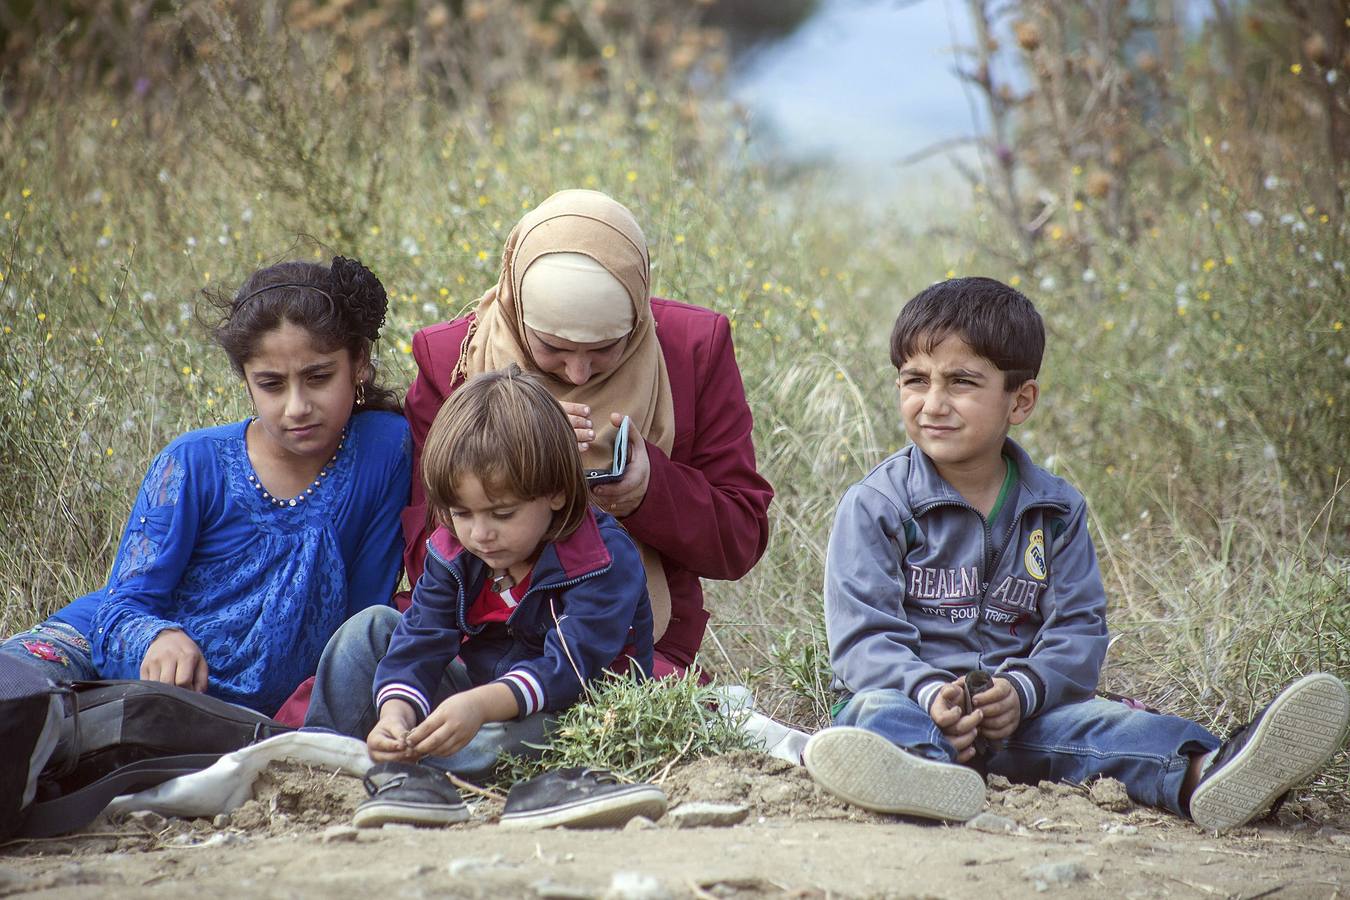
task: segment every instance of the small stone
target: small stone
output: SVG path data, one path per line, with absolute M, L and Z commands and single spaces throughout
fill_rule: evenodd
M 324 844 L 353 842 L 357 839 L 359 831 L 356 827 L 345 825 L 335 825 L 324 830 L 319 836 L 319 841 Z
M 1017 823 L 1012 819 L 986 811 L 979 814 L 966 823 L 966 828 L 989 833 L 1012 833 L 1017 831 L 1018 827 Z
M 1037 882 L 1037 890 L 1042 890 L 1040 884 L 1052 885 L 1065 884 L 1088 879 L 1090 875 L 1084 865 L 1076 860 L 1065 860 L 1056 862 L 1049 862 L 1030 867 L 1025 870 L 1025 878 Z
M 995 790 L 1004 790 L 1009 789 L 1012 785 L 1009 779 L 1001 775 L 991 774 L 987 778 L 987 788 L 992 791 Z
M 594 900 L 595 894 L 589 889 L 555 883 L 545 879 L 532 883 L 531 888 L 537 896 L 546 900 Z
M 624 871 L 616 871 L 612 876 L 610 886 L 603 895 L 603 900 L 671 900 L 672 895 L 657 878 L 640 873 Z
M 749 814 L 748 806 L 738 804 L 728 804 L 697 802 L 685 802 L 669 812 L 668 816 L 673 826 L 679 828 L 708 827 L 726 827 L 735 825 L 743 821 Z
M 1110 823 L 1103 823 L 1100 827 L 1103 832 L 1110 835 L 1124 835 L 1129 836 L 1137 834 L 1139 830 L 1136 825 L 1116 822 Z
M 458 876 L 473 872 L 502 866 L 503 858 L 501 854 L 495 854 L 488 858 L 469 857 L 452 860 L 448 865 L 448 871 L 453 876 Z
M 406 877 L 409 879 L 418 878 L 429 874 L 435 871 L 435 867 L 424 863 L 420 863 L 413 866 L 409 871 Z M 364 834 L 373 834 L 373 832 L 364 832 Z
M 796 786 L 785 781 L 771 783 L 763 788 L 760 794 L 761 803 L 770 805 L 785 804 L 797 799 L 798 790 Z
M 647 817 L 638 815 L 631 819 L 624 825 L 623 830 L 628 831 L 646 830 L 653 829 L 658 827 L 656 823 Z
M 167 825 L 167 818 L 155 812 L 148 810 L 138 810 L 127 814 L 127 819 L 129 823 L 137 825 L 151 831 L 159 831 Z
M 1089 798 L 1100 808 L 1115 812 L 1124 812 L 1129 810 L 1132 804 L 1125 787 L 1120 781 L 1109 778 L 1100 778 L 1092 784 L 1089 791 Z
M 212 823 L 216 829 L 223 829 L 229 827 L 231 823 L 231 818 L 229 814 L 218 814 L 213 818 Z

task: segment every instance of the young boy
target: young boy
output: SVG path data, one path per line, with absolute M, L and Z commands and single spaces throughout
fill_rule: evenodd
M 1206 829 L 1228 829 L 1253 819 L 1282 793 L 1321 769 L 1340 745 L 1350 716 L 1350 693 L 1337 677 L 1313 674 L 1289 686 L 1252 722 L 1223 742 L 1195 722 L 1093 697 L 1108 644 L 1104 595 L 1082 496 L 1066 482 L 1042 470 L 1006 435 L 1036 407 L 1045 330 L 1028 298 L 992 278 L 962 278 L 935 284 L 904 305 L 891 334 L 891 358 L 899 373 L 900 410 L 911 444 L 883 462 L 844 495 L 837 512 L 826 560 L 825 615 L 835 686 L 846 693 L 833 726 L 810 738 L 803 759 L 815 780 L 839 797 L 870 810 L 960 821 L 973 817 L 985 803 L 985 781 L 970 764 L 1019 782 L 1121 780 L 1134 801 L 1187 815 Z

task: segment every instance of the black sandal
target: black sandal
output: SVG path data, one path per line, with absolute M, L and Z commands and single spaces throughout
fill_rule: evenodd
M 462 822 L 470 819 L 470 813 L 459 793 L 443 772 L 426 766 L 396 762 L 376 764 L 362 778 L 370 798 L 358 806 L 353 817 L 353 824 L 358 827 L 378 827 L 388 823 L 400 823 L 421 826 L 438 826 Z

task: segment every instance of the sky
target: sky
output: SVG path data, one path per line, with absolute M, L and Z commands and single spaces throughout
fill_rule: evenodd
M 963 0 L 824 0 L 818 13 L 789 38 L 754 53 L 744 61 L 733 83 L 733 96 L 751 112 L 752 132 L 761 136 L 765 151 L 795 158 L 829 155 L 848 165 L 887 166 L 938 141 L 973 135 L 972 102 L 953 70 L 957 60 L 953 47 L 971 41 L 972 29 Z

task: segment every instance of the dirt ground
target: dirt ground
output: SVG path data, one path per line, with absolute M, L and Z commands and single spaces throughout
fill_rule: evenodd
M 358 779 L 313 768 L 276 763 L 256 782 L 254 799 L 217 821 L 165 819 L 146 813 L 97 822 L 80 835 L 0 845 L 0 896 L 129 898 L 238 897 L 534 897 L 543 898 L 958 897 L 1001 898 L 1033 896 L 1350 898 L 1350 815 L 1317 802 L 1288 803 L 1276 818 L 1217 837 L 1166 813 L 1131 806 L 1118 782 L 1099 782 L 1091 791 L 1067 786 L 990 784 L 988 811 L 962 827 L 871 815 L 838 802 L 814 785 L 805 770 L 759 754 L 745 753 L 696 762 L 672 771 L 663 783 L 673 808 L 690 800 L 743 804 L 750 813 L 740 825 L 675 829 L 669 821 L 632 823 L 624 830 L 519 832 L 494 827 L 501 799 L 466 794 L 474 813 L 472 821 L 438 830 L 396 826 L 360 831 L 349 826 L 351 812 L 365 795 Z

